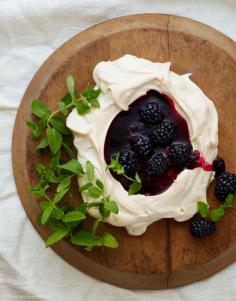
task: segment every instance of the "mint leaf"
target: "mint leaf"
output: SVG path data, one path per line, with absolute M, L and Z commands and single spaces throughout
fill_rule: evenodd
M 43 138 L 37 146 L 36 148 L 37 150 L 46 148 L 48 146 L 48 142 L 46 138 Z
M 33 130 L 32 135 L 33 139 L 36 140 L 41 136 L 41 132 L 40 128 L 36 128 L 38 129 Z
M 93 234 L 95 235 L 95 234 L 100 222 L 101 222 L 101 219 L 95 219 L 94 224 L 93 222 L 92 233 Z
M 46 115 L 45 115 L 40 119 L 39 124 L 40 129 L 44 129 L 47 125 L 48 116 Z
M 207 217 L 209 213 L 209 209 L 207 204 L 203 202 L 199 201 L 198 204 L 198 211 L 201 216 L 205 218 Z
M 106 201 L 104 202 L 104 206 L 105 210 L 106 210 L 115 214 L 118 214 L 119 210 L 119 209 L 116 202 L 114 201 L 108 200 L 110 201 Z
M 98 95 L 99 96 L 101 92 L 101 88 L 97 89 L 91 88 L 93 87 L 89 84 L 88 84 L 84 92 L 82 94 L 81 92 L 81 97 L 86 99 L 87 102 L 94 106 L 99 108 L 100 106 L 98 99 Z
M 58 178 L 52 170 L 48 170 L 45 174 L 44 176 L 46 180 L 47 178 L 48 182 L 53 183 L 58 183 L 59 181 L 59 179 Z
M 52 156 L 49 166 L 54 170 L 60 163 L 60 159 L 61 153 L 59 150 L 58 153 L 56 155 Z
M 52 218 L 56 220 L 60 220 L 62 219 L 64 215 L 64 211 L 62 209 L 55 207 L 52 212 L 50 216 L 50 218 Z
M 57 166 L 60 168 L 71 172 L 78 175 L 83 175 L 83 170 L 81 164 L 77 161 L 79 160 L 73 159 L 71 159 L 71 160 L 64 164 Z
M 32 136 L 34 140 L 38 139 L 41 135 L 41 129 L 32 122 L 31 121 L 27 121 L 26 124 L 28 128 L 32 129 Z
M 55 116 L 50 119 L 50 124 L 59 132 L 64 135 L 71 135 L 71 133 L 69 129 L 67 127 L 64 120 L 62 118 Z
M 44 180 L 40 182 L 39 183 L 39 184 L 33 187 L 29 188 L 29 191 L 34 195 L 38 197 L 44 196 L 46 191 L 49 187 L 50 186 L 46 184 L 48 183 Z
M 109 217 L 109 216 L 111 212 L 110 211 L 106 209 L 105 203 L 99 203 L 99 211 L 103 218 L 105 218 Z M 90 203 L 89 204 L 90 206 Z
M 65 187 L 67 188 L 62 189 L 55 194 L 53 199 L 53 203 L 55 204 L 59 202 L 64 196 L 68 191 L 69 189 L 69 187 Z
M 63 102 L 59 102 L 58 105 L 58 107 L 61 113 L 65 116 L 66 116 L 70 113 L 69 112 L 66 106 Z
M 226 198 L 224 204 L 223 203 L 224 208 L 231 208 L 233 205 L 233 201 L 234 197 L 233 194 L 229 194 Z
M 75 105 L 78 113 L 80 115 L 84 115 L 90 111 L 90 109 L 89 105 L 88 105 L 85 103 L 81 101 L 76 101 Z
M 52 202 L 45 210 L 44 209 L 41 217 L 41 224 L 44 225 L 46 224 L 55 206 Z
M 86 218 L 86 216 L 82 213 L 80 211 L 74 210 L 75 211 L 68 212 L 68 213 L 64 215 L 63 220 L 65 222 L 80 221 Z
M 71 180 L 71 176 L 68 176 L 66 177 L 61 181 L 57 187 L 57 192 L 60 192 L 66 189 L 70 186 Z
M 49 206 L 50 206 L 51 202 L 47 201 L 41 201 L 40 204 L 39 203 L 41 209 L 44 210 Z
M 85 215 L 86 215 L 87 209 L 88 208 L 87 205 L 89 203 L 84 203 L 80 204 L 81 205 L 77 208 L 75 209 L 78 211 L 79 211 Z
M 47 127 L 49 128 L 46 129 L 46 134 L 50 149 L 53 155 L 57 154 L 61 146 L 62 142 L 62 136 L 56 129 Z
M 31 106 L 31 110 L 33 114 L 40 118 L 42 118 L 46 116 L 47 117 L 49 117 L 51 113 L 51 112 L 47 106 L 42 102 L 40 100 L 34 99 L 33 100 Z
M 71 96 L 73 102 L 74 102 L 76 97 L 75 96 L 75 83 L 72 75 L 68 75 L 66 81 L 68 90 Z
M 37 163 L 36 169 L 37 173 L 42 176 L 44 176 L 45 172 L 46 172 L 46 168 L 45 165 L 44 165 L 40 163 L 38 165 Z
M 30 121 L 26 121 L 26 124 L 28 128 L 33 129 L 33 130 L 37 128 L 37 125 Z
M 89 247 L 97 246 L 101 246 L 102 244 L 101 239 L 93 234 L 86 231 L 83 231 L 81 230 L 71 237 L 71 240 L 72 244 L 80 246 Z
M 101 239 L 103 247 L 104 246 L 112 248 L 117 248 L 119 245 L 118 241 L 116 239 L 112 234 L 108 233 L 105 232 L 102 236 Z
M 136 171 L 135 176 L 135 178 L 136 182 L 141 184 L 141 179 Z
M 67 93 L 60 99 L 59 104 L 62 103 L 67 107 L 68 106 L 72 104 L 72 100 L 71 95 L 70 93 Z M 74 89 L 74 87 L 72 87 L 72 92 Z
M 48 182 L 54 183 L 58 183 L 59 180 L 58 179 L 54 172 L 51 170 L 46 170 L 46 168 L 43 164 L 39 164 L 36 166 L 36 170 L 41 177 Z
M 120 154 L 118 152 L 117 154 L 114 159 L 113 157 L 109 165 L 107 165 L 107 168 L 110 169 L 118 174 L 124 174 L 124 168 L 119 162 L 119 158 Z
M 100 197 L 102 193 L 101 189 L 99 187 L 95 186 L 91 186 L 88 190 L 88 195 L 91 197 L 96 199 Z
M 70 159 L 76 158 L 76 156 L 74 152 L 72 151 L 71 147 L 70 147 L 64 142 L 63 141 L 62 146 Z
M 128 191 L 128 195 L 133 195 L 140 191 L 142 186 L 141 183 L 135 182 L 133 182 L 129 187 Z
M 86 172 L 89 183 L 90 182 L 93 180 L 94 176 L 94 168 L 93 164 L 89 161 L 86 161 Z
M 101 190 L 103 191 L 104 189 L 104 184 L 100 181 L 102 180 L 97 179 L 95 183 L 97 187 L 98 186 L 100 189 Z
M 94 185 L 90 182 L 88 183 L 87 183 L 83 185 L 79 188 L 79 191 L 82 192 L 87 190 L 92 186 Z
M 210 219 L 215 222 L 221 220 L 222 216 L 223 218 L 224 213 L 224 209 L 221 205 L 219 208 L 213 210 L 210 214 Z
M 70 229 L 69 227 L 61 227 L 48 237 L 48 238 L 45 243 L 46 243 L 46 247 L 48 247 L 53 244 L 64 238 L 68 233 L 69 235 Z

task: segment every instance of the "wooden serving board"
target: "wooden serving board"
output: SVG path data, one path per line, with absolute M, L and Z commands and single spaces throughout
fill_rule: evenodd
M 155 61 L 163 62 L 172 61 L 171 69 L 179 74 L 192 73 L 192 79 L 205 93 L 209 98 L 213 100 L 219 114 L 219 155 L 225 159 L 228 171 L 236 172 L 236 136 L 235 132 L 236 124 L 236 44 L 221 33 L 205 25 L 189 19 L 169 15 L 149 14 L 144 14 L 123 17 L 105 22 L 78 34 L 55 51 L 41 67 L 34 77 L 26 91 L 21 103 L 16 119 L 13 138 L 13 168 L 18 192 L 25 210 L 33 225 L 45 241 L 51 231 L 38 225 L 36 220 L 40 210 L 36 199 L 27 191 L 27 187 L 36 183 L 37 178 L 34 169 L 39 160 L 35 155 L 33 142 L 25 125 L 25 121 L 32 118 L 30 111 L 31 98 L 38 98 L 46 102 L 54 110 L 56 106 L 56 101 L 62 97 L 66 91 L 65 79 L 69 73 L 73 75 L 79 90 L 85 87 L 88 81 L 92 82 L 92 72 L 95 65 L 102 60 L 113 60 L 127 53 Z M 190 283 L 206 277 L 218 271 L 233 262 L 236 258 L 236 212 L 234 208 L 226 211 L 224 219 L 217 225 L 217 231 L 214 235 L 201 239 L 192 237 L 189 230 L 189 222 L 178 223 L 171 219 L 165 219 L 152 224 L 148 229 L 145 234 L 139 237 L 129 236 L 123 228 L 118 228 L 107 225 L 103 226 L 118 238 L 120 245 L 119 249 L 98 248 L 89 253 L 79 248 L 74 247 L 64 240 L 56 244 L 53 248 L 56 253 L 78 269 L 101 280 L 123 287 L 135 289 L 156 289 L 176 287 Z M 208 199 L 211 204 L 218 203 L 214 200 L 212 183 L 208 191 Z

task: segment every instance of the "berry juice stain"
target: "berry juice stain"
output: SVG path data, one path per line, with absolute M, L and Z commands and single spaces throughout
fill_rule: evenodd
M 127 150 L 133 151 L 136 158 L 136 170 L 141 179 L 142 187 L 140 194 L 149 195 L 156 195 L 162 193 L 169 188 L 181 171 L 186 168 L 192 169 L 200 166 L 207 170 L 212 170 L 212 166 L 206 162 L 200 155 L 198 151 L 193 151 L 187 166 L 179 166 L 172 162 L 171 161 L 164 173 L 158 176 L 150 176 L 148 170 L 147 161 L 156 153 L 162 152 L 168 158 L 168 144 L 164 147 L 151 144 L 151 150 L 148 157 L 143 157 L 135 153 L 131 143 L 133 136 L 141 136 L 149 139 L 152 129 L 154 125 L 146 124 L 140 120 L 140 112 L 144 110 L 145 106 L 149 103 L 155 103 L 159 106 L 163 119 L 159 124 L 164 121 L 169 121 L 175 123 L 176 127 L 174 140 L 169 144 L 178 143 L 191 145 L 187 123 L 185 119 L 176 111 L 173 100 L 170 97 L 153 90 L 150 90 L 143 96 L 139 98 L 131 104 L 128 111 L 121 111 L 114 119 L 109 127 L 105 141 L 104 154 L 106 163 L 109 164 L 111 160 L 117 153 L 121 153 Z M 119 181 L 127 191 L 131 182 L 119 175 L 111 171 L 113 177 Z

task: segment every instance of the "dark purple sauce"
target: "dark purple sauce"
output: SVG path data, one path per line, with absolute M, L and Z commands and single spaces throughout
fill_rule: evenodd
M 139 111 L 143 109 L 148 102 L 156 102 L 159 106 L 166 120 L 174 122 L 177 124 L 177 130 L 173 143 L 187 143 L 191 144 L 189 137 L 189 133 L 186 120 L 176 111 L 173 100 L 169 97 L 151 89 L 147 94 L 139 98 L 131 104 L 128 111 L 122 111 L 115 117 L 110 126 L 106 138 L 105 143 L 104 154 L 106 163 L 108 164 L 113 156 L 119 152 L 119 153 L 126 149 L 130 149 L 129 140 L 133 135 L 137 135 L 149 136 L 150 134 L 151 127 L 145 126 L 140 120 L 139 115 Z M 139 158 L 137 161 L 137 170 L 142 182 L 142 189 L 139 193 L 146 195 L 156 195 L 161 193 L 168 189 L 178 175 L 183 169 L 172 164 L 171 163 L 165 173 L 157 177 L 152 177 L 148 175 L 147 166 L 147 159 L 143 159 Z M 112 172 L 113 177 L 117 179 L 127 191 L 130 184 L 130 181 Z M 158 146 L 152 150 L 152 155 L 155 151 L 166 153 L 168 150 L 167 146 L 163 148 Z M 201 158 L 194 167 L 198 167 L 207 164 L 201 156 Z M 210 166 L 207 166 L 207 170 L 209 170 Z

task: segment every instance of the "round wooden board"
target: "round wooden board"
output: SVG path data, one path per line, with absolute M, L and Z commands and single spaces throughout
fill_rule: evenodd
M 46 102 L 53 110 L 56 106 L 56 101 L 62 97 L 66 90 L 65 79 L 69 73 L 73 75 L 79 90 L 85 87 L 88 81 L 92 82 L 92 72 L 95 65 L 102 60 L 113 60 L 127 53 L 155 61 L 163 62 L 172 61 L 171 69 L 179 74 L 192 73 L 192 79 L 205 93 L 209 98 L 213 100 L 219 114 L 219 154 L 224 157 L 229 171 L 236 172 L 236 139 L 234 131 L 236 127 L 236 46 L 234 42 L 219 32 L 205 25 L 189 19 L 169 15 L 149 14 L 143 14 L 123 17 L 108 21 L 93 27 L 77 35 L 56 50 L 42 66 L 34 77 L 26 91 L 21 103 L 16 119 L 13 137 L 13 165 L 16 184 L 21 200 L 26 212 L 34 226 L 45 241 L 51 231 L 38 225 L 36 220 L 40 210 L 36 199 L 27 191 L 27 187 L 36 183 L 37 177 L 34 170 L 39 159 L 34 154 L 35 142 L 31 140 L 30 134 L 25 125 L 25 121 L 31 119 L 30 106 L 32 98 L 39 98 Z M 178 223 L 170 219 L 165 219 L 157 222 L 150 226 L 144 235 L 137 237 L 129 236 L 123 228 L 116 228 L 109 225 L 103 225 L 118 238 L 120 245 L 119 249 L 98 248 L 89 253 L 74 247 L 64 240 L 59 242 L 53 247 L 54 251 L 72 265 L 84 272 L 103 281 L 123 287 L 135 289 L 156 289 L 176 287 L 197 281 L 218 271 L 233 262 L 236 258 L 236 212 L 233 208 L 226 212 L 224 219 L 217 226 L 217 232 L 212 236 L 202 239 L 193 238 L 189 231 L 189 222 Z M 214 206 L 213 188 L 213 183 L 208 192 L 208 199 Z

